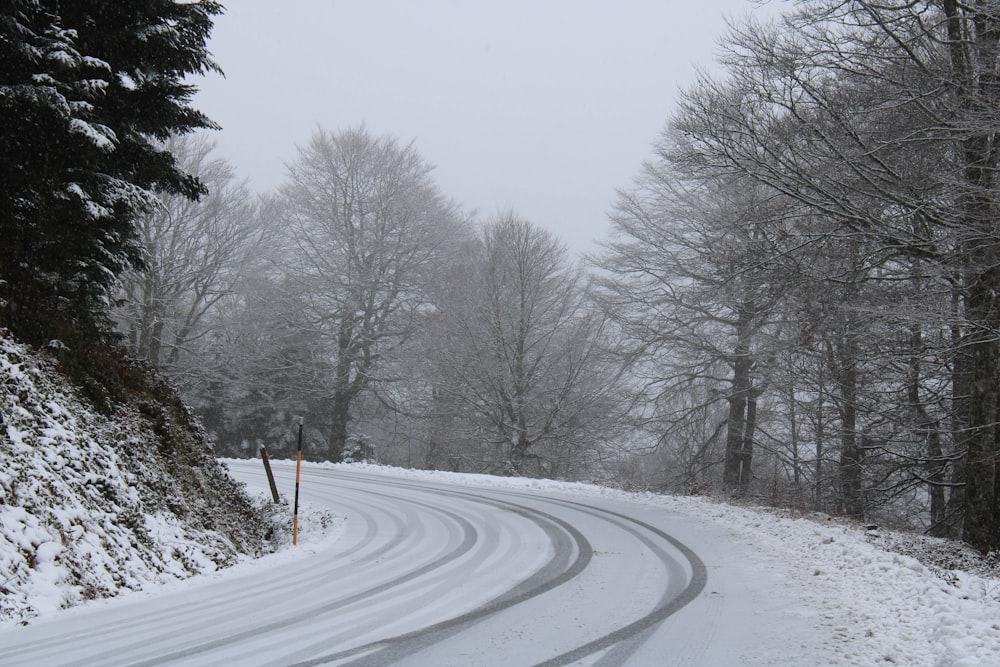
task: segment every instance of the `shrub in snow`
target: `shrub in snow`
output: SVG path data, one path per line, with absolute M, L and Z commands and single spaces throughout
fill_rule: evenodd
M 375 462 L 375 456 L 374 449 L 369 443 L 367 438 L 362 435 L 351 435 L 347 439 L 342 460 L 345 463 L 364 463 Z

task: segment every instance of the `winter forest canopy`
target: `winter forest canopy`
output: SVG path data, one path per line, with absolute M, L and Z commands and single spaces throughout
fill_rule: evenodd
M 372 460 L 412 467 L 602 481 L 675 492 L 724 494 L 900 525 L 963 539 L 982 550 L 1000 549 L 1000 243 L 998 162 L 1000 129 L 1000 4 L 997 0 L 900 2 L 811 0 L 795 3 L 779 21 L 737 23 L 723 40 L 722 72 L 690 85 L 635 180 L 611 204 L 613 234 L 593 256 L 579 262 L 542 224 L 506 210 L 480 219 L 440 190 L 416 144 L 372 133 L 362 124 L 318 129 L 289 165 L 285 184 L 273 193 L 253 193 L 213 151 L 210 120 L 188 105 L 193 88 L 185 77 L 217 68 L 204 48 L 218 4 L 161 0 L 139 4 L 14 0 L 0 16 L 0 324 L 30 344 L 45 346 L 101 400 L 114 400 L 120 350 L 160 370 L 180 387 L 225 456 L 292 455 L 296 418 L 305 417 L 305 457 L 320 460 Z

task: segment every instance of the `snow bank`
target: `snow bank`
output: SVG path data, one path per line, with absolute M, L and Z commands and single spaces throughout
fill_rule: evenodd
M 61 378 L 48 361 L 0 333 L 0 582 L 0 620 L 23 619 L 48 610 L 68 607 L 84 600 L 116 595 L 119 591 L 212 571 L 262 550 L 264 526 L 252 524 L 257 518 L 239 488 L 224 476 L 223 469 L 205 448 L 205 462 L 193 460 L 185 467 L 162 451 L 168 409 L 143 395 L 141 410 L 138 404 L 123 406 L 111 417 L 92 411 Z M 183 431 L 176 423 L 166 430 Z M 203 497 L 191 497 L 193 488 Z

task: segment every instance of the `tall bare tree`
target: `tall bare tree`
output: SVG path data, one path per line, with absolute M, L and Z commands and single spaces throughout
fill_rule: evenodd
M 359 396 L 394 380 L 385 359 L 412 335 L 419 310 L 427 301 L 423 284 L 438 256 L 445 234 L 459 217 L 457 207 L 443 197 L 431 178 L 432 167 L 419 155 L 412 144 L 402 145 L 395 138 L 372 136 L 364 126 L 335 133 L 318 130 L 290 167 L 288 181 L 281 191 L 290 252 L 287 258 L 289 320 L 318 341 L 332 374 L 323 385 L 329 408 L 328 457 L 339 462 L 350 433 L 352 407 Z
M 954 448 L 964 464 L 953 468 L 953 497 L 964 498 L 964 538 L 984 551 L 1000 546 L 1000 502 L 996 483 L 999 443 L 995 426 L 1000 416 L 1000 339 L 996 335 L 1000 277 L 995 259 L 1000 243 L 996 228 L 998 128 L 996 72 L 1000 55 L 1000 19 L 995 2 L 819 0 L 804 3 L 779 26 L 743 25 L 731 35 L 726 62 L 730 77 L 723 81 L 704 80 L 685 100 L 684 116 L 691 121 L 680 128 L 697 146 L 699 162 L 725 172 L 738 171 L 811 209 L 817 215 L 882 248 L 896 263 L 910 265 L 919 258 L 941 282 L 950 281 L 956 298 L 952 309 L 896 311 L 911 335 L 907 348 L 923 359 L 919 365 L 909 364 L 912 431 L 941 434 L 940 421 L 924 409 L 928 376 L 950 377 Z M 914 342 L 927 340 L 911 332 L 928 330 L 950 321 L 954 346 L 946 355 L 924 355 Z M 931 459 L 943 460 L 932 437 L 924 456 L 914 458 L 914 472 Z M 872 440 L 865 451 L 875 452 L 882 446 Z
M 452 280 L 436 305 L 438 312 L 430 331 L 429 344 L 436 368 L 432 381 L 441 408 L 454 418 L 453 427 L 466 429 L 469 446 L 455 453 L 471 469 L 536 476 L 571 476 L 585 470 L 615 431 L 619 374 L 602 348 L 607 338 L 603 318 L 588 302 L 584 274 L 570 263 L 565 247 L 547 231 L 508 212 L 488 221 L 477 240 L 470 244 L 462 261 L 450 269 Z
M 233 293 L 246 258 L 262 240 L 263 228 L 259 225 L 254 200 L 245 185 L 237 182 L 232 168 L 226 161 L 212 156 L 214 145 L 204 134 L 173 138 L 164 147 L 175 155 L 181 168 L 201 179 L 210 192 L 197 202 L 179 195 L 160 194 L 156 208 L 138 220 L 137 227 L 144 250 L 144 269 L 126 274 L 122 281 L 123 300 L 118 313 L 132 352 L 157 366 L 177 372 L 184 353 L 193 351 L 192 344 L 206 335 L 213 326 L 209 315 L 220 300 Z M 196 360 L 192 365 L 201 365 L 205 360 Z
M 657 159 L 646 164 L 633 189 L 620 192 L 613 219 L 616 235 L 599 262 L 607 277 L 602 282 L 602 299 L 608 311 L 628 335 L 629 351 L 643 380 L 643 400 L 657 409 L 645 409 L 658 423 L 664 442 L 670 430 L 690 431 L 688 420 L 715 414 L 720 426 L 707 430 L 708 439 L 694 451 L 703 461 L 723 431 L 722 482 L 728 493 L 745 494 L 751 482 L 758 400 L 766 387 L 768 344 L 766 331 L 782 283 L 767 271 L 781 254 L 783 225 L 774 201 L 768 201 L 768 192 L 747 179 L 692 167 L 683 135 L 667 132 L 657 151 Z M 673 395 L 680 391 L 702 396 L 707 403 L 699 405 L 675 401 Z M 698 484 L 698 479 L 687 479 L 684 485 Z M 668 405 L 678 409 L 667 415 Z

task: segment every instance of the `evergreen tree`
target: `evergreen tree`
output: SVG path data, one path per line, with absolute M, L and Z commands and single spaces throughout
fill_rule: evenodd
M 184 173 L 158 141 L 199 128 L 214 127 L 210 119 L 187 105 L 196 88 L 183 82 L 185 76 L 218 69 L 208 54 L 205 43 L 221 5 L 212 1 L 145 0 L 141 2 L 114 2 L 107 0 L 7 0 L 0 12 L 0 239 L 0 323 L 31 343 L 104 331 L 109 294 L 122 270 L 141 264 L 141 247 L 135 227 L 135 218 L 155 205 L 155 192 L 162 191 L 197 198 L 205 190 L 197 179 Z

